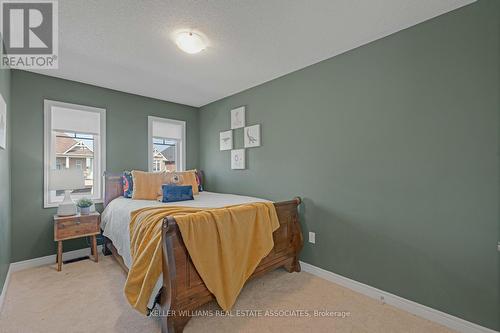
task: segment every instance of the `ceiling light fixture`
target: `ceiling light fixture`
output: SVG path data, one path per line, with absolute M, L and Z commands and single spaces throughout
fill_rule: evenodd
M 190 54 L 195 54 L 200 52 L 206 48 L 206 43 L 203 37 L 197 33 L 191 32 L 181 32 L 176 35 L 175 41 L 178 47 L 183 51 Z

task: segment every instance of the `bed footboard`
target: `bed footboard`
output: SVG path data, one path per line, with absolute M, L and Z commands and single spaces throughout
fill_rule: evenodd
M 206 303 L 215 298 L 206 287 L 196 270 L 181 237 L 180 231 L 174 218 L 168 217 L 163 220 L 162 232 L 163 272 L 163 284 L 160 303 L 162 318 L 162 333 L 182 332 L 190 317 L 191 312 Z M 299 254 L 303 246 L 303 239 L 298 216 L 298 206 L 302 201 L 298 197 L 290 201 L 274 203 L 280 224 L 279 228 L 273 233 L 274 247 L 269 254 L 259 264 L 251 278 L 264 274 L 279 267 L 283 267 L 290 272 L 300 272 Z

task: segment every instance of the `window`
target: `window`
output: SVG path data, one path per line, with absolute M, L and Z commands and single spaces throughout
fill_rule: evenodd
M 49 171 L 55 169 L 77 169 L 82 170 L 85 178 L 85 187 L 72 190 L 72 198 L 77 199 L 83 197 L 91 198 L 96 202 L 102 202 L 103 194 L 102 174 L 105 170 L 105 147 L 106 143 L 105 130 L 105 109 L 91 107 L 48 100 L 44 100 L 44 208 L 56 207 L 63 198 L 65 191 L 49 191 Z
M 168 172 L 185 170 L 185 121 L 180 121 L 149 116 L 148 119 L 148 146 L 149 170 L 155 172 L 166 171 Z
M 153 171 L 155 172 L 162 171 L 161 168 L 161 162 L 158 160 L 154 160 L 153 163 Z

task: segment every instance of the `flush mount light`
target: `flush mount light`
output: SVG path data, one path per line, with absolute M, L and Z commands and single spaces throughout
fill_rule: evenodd
M 206 43 L 203 37 L 197 33 L 191 32 L 178 32 L 175 39 L 177 46 L 183 51 L 190 54 L 195 54 L 200 52 L 206 48 Z

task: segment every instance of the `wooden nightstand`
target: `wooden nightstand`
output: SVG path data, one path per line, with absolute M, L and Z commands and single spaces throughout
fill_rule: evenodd
M 58 242 L 57 265 L 57 270 L 61 272 L 62 266 L 62 254 L 63 250 L 62 241 L 72 239 L 91 236 L 92 240 L 92 245 L 91 249 L 95 262 L 98 262 L 97 243 L 96 237 L 100 232 L 100 214 L 97 212 L 93 212 L 88 215 L 81 215 L 79 214 L 71 216 L 54 216 L 54 240 Z

